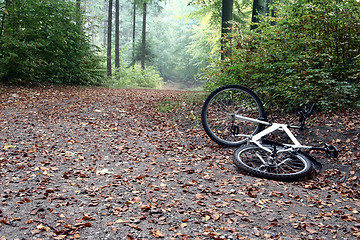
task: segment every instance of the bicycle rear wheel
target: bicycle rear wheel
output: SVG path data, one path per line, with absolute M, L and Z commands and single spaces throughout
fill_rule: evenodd
M 291 152 L 289 151 L 281 152 L 285 148 L 280 146 L 276 146 L 277 151 L 274 155 L 268 152 L 256 145 L 251 144 L 249 145 L 245 145 L 237 149 L 234 154 L 235 159 L 234 162 L 238 168 L 257 177 L 283 181 L 291 181 L 300 179 L 310 174 L 313 168 L 310 160 L 304 155 L 298 152 Z M 263 145 L 266 147 L 271 149 L 273 147 L 269 145 Z
M 262 130 L 264 126 L 260 124 L 242 121 L 235 119 L 230 115 L 235 114 L 247 117 L 258 119 L 266 120 L 266 114 L 263 106 L 258 96 L 252 91 L 244 86 L 236 85 L 227 85 L 214 90 L 207 98 L 203 106 L 201 115 L 202 123 L 205 131 L 212 140 L 221 145 L 231 147 L 236 147 L 246 142 L 246 137 L 240 135 L 249 135 L 257 133 Z

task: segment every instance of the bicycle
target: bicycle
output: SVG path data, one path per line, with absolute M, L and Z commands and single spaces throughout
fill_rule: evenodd
M 299 119 L 300 126 L 295 126 L 287 124 L 269 122 L 263 104 L 257 95 L 247 87 L 239 85 L 226 85 L 215 90 L 208 96 L 204 103 L 201 114 L 202 124 L 206 133 L 212 140 L 221 145 L 229 147 L 238 147 L 234 153 L 234 163 L 239 169 L 258 177 L 275 180 L 286 181 L 298 180 L 310 174 L 314 168 L 321 169 L 321 164 L 314 158 L 305 152 L 307 150 L 316 150 L 326 152 L 330 157 L 338 157 L 338 151 L 336 147 L 325 144 L 325 147 L 315 147 L 303 145 L 299 142 L 290 129 L 304 129 L 305 120 L 310 117 L 314 109 L 315 104 L 308 110 L 301 111 Z M 278 130 L 284 131 L 292 143 L 282 143 L 267 139 L 264 137 Z

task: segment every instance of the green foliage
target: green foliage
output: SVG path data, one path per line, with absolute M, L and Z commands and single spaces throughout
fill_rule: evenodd
M 113 78 L 111 85 L 112 87 L 123 88 L 129 87 L 136 88 L 159 88 L 163 85 L 162 79 L 159 74 L 154 68 L 150 66 L 143 71 L 140 66 L 136 64 L 134 67 L 126 68 L 122 68 L 117 69 Z
M 4 32 L 0 39 L 0 77 L 3 82 L 12 82 L 26 84 L 42 83 L 61 84 L 88 84 L 101 83 L 104 72 L 101 63 L 102 59 L 97 55 L 97 51 L 95 47 L 90 45 L 88 38 L 85 34 L 80 24 L 76 24 L 77 17 L 79 13 L 76 9 L 75 4 L 65 0 L 24 0 L 20 1 L 11 1 L 7 7 L 4 25 Z
M 248 86 L 258 93 L 269 108 L 288 110 L 295 110 L 299 105 L 313 103 L 320 105 L 323 110 L 336 109 L 352 107 L 359 108 L 360 83 L 360 63 L 359 59 L 360 43 L 360 5 L 356 0 L 342 1 L 325 0 L 325 1 L 300 0 L 293 4 L 280 3 L 275 7 L 278 17 L 274 19 L 263 19 L 256 32 L 244 33 L 235 28 L 228 48 L 232 55 L 225 61 L 219 62 L 215 61 L 205 72 L 204 78 L 209 80 L 208 88 L 231 83 L 236 83 Z M 269 24 L 276 19 L 277 24 Z
M 152 62 L 147 61 L 148 64 L 156 67 L 168 85 L 171 83 L 175 83 L 177 87 L 184 88 L 184 89 L 191 88 L 200 84 L 194 77 L 202 66 L 204 66 L 206 63 L 202 57 L 208 55 L 208 50 L 202 51 L 207 48 L 203 45 L 194 52 L 192 51 L 190 46 L 195 42 L 194 36 L 197 32 L 192 27 L 198 25 L 197 20 L 188 17 L 188 14 L 198 7 L 190 6 L 186 6 L 185 0 L 173 0 L 163 5 L 163 8 L 160 13 L 154 15 L 155 10 L 149 10 L 152 14 L 149 18 L 147 45 L 151 47 L 153 54 Z M 206 52 L 206 53 L 199 56 L 201 51 Z
M 151 66 L 147 66 L 146 69 L 141 69 L 140 63 L 134 63 L 133 61 L 130 65 L 125 59 L 126 57 L 124 53 L 125 49 L 120 52 L 120 67 L 115 69 L 114 75 L 107 84 L 111 87 L 120 88 L 155 88 L 153 89 L 161 88 L 163 81 L 158 71 L 156 71 L 155 67 Z
M 203 7 L 191 14 L 197 16 L 201 16 L 210 15 L 210 24 L 212 25 L 221 26 L 222 6 L 222 0 L 193 0 L 189 1 L 189 5 L 198 5 Z M 249 0 L 233 0 L 233 20 L 245 27 L 249 26 L 250 21 L 251 17 L 251 7 L 253 1 Z
M 153 64 L 160 70 L 161 74 L 167 82 L 172 81 L 184 86 L 184 88 L 195 86 L 199 84 L 194 77 L 197 73 L 201 66 L 205 66 L 205 61 L 195 54 L 202 54 L 201 51 L 206 47 L 197 48 L 197 52 L 193 52 L 188 45 L 194 42 L 192 38 L 194 33 L 191 28 L 197 23 L 193 20 L 179 19 L 174 18 L 172 21 L 160 19 L 157 20 L 156 26 L 152 30 L 157 33 L 156 42 L 153 40 L 154 51 L 158 54 L 154 59 Z
M 189 2 L 190 5 L 195 5 L 200 6 L 200 8 L 192 12 L 190 16 L 201 20 L 200 25 L 196 30 L 196 38 L 194 41 L 195 49 L 198 49 L 199 45 L 200 44 L 207 46 L 210 46 L 212 55 L 215 51 L 217 56 L 221 47 L 220 42 L 221 36 L 222 14 L 222 0 L 194 0 Z M 244 29 L 250 28 L 251 17 L 252 7 L 252 0 L 233 0 L 233 21 L 240 25 Z M 198 42 L 199 44 L 195 44 Z
M 178 102 L 170 101 L 163 101 L 159 103 L 158 102 L 157 110 L 161 112 L 168 113 L 172 111 L 177 107 L 178 107 L 179 102 L 178 104 Z
M 145 48 L 145 61 L 147 65 L 153 65 L 154 60 L 156 57 L 156 56 L 153 50 L 154 43 L 152 37 L 151 39 L 151 36 L 147 38 Z M 131 60 L 131 64 L 132 66 L 136 64 L 141 62 L 142 47 L 142 43 L 141 39 L 137 39 L 139 40 L 135 43 L 134 50 L 134 55 Z

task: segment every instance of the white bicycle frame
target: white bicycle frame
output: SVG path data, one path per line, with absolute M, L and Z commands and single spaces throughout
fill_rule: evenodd
M 248 138 L 248 142 L 250 143 L 254 143 L 255 144 L 266 151 L 272 154 L 272 150 L 268 148 L 263 146 L 260 141 L 262 137 L 263 137 L 277 130 L 284 131 L 294 144 L 282 144 L 284 145 L 289 147 L 290 148 L 279 150 L 279 152 L 281 152 L 292 151 L 296 149 L 309 149 L 312 147 L 308 146 L 302 145 L 296 138 L 289 128 L 299 128 L 299 127 L 286 124 L 272 123 L 239 115 L 233 114 L 232 117 L 236 119 L 249 122 L 256 123 L 264 125 L 269 127 L 254 135 L 249 135 L 239 134 L 236 136 L 246 137 Z

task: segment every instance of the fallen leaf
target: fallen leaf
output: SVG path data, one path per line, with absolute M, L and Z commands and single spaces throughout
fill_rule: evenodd
M 166 236 L 159 230 L 150 230 L 150 233 L 156 238 L 163 238 Z

